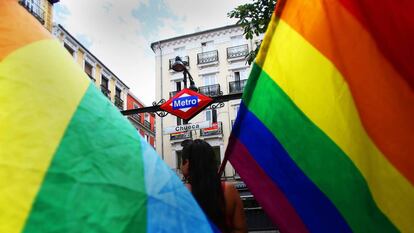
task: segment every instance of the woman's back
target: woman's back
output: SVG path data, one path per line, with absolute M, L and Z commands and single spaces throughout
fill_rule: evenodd
M 222 182 L 223 189 L 225 201 L 225 219 L 229 232 L 247 232 L 247 227 L 245 219 L 245 215 L 242 202 L 240 198 L 239 194 L 236 188 L 231 183 L 227 182 Z M 186 187 L 192 192 L 191 184 L 186 184 Z
M 182 158 L 183 163 L 181 167 L 182 171 L 188 182 L 187 186 L 201 207 L 212 222 L 224 232 L 247 232 L 242 202 L 238 193 L 238 192 L 231 183 L 222 183 L 217 172 L 218 170 L 213 149 L 209 144 L 202 140 L 196 140 L 186 144 L 183 149 Z

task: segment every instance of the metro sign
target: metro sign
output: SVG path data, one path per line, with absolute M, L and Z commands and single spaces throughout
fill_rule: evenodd
M 161 109 L 170 113 L 185 120 L 188 120 L 192 118 L 200 112 L 210 104 L 214 100 L 211 98 L 206 96 L 186 88 L 177 93 L 176 95 L 171 98 L 165 103 L 160 106 Z

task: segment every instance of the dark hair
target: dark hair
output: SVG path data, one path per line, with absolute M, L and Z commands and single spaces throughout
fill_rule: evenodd
M 191 185 L 191 191 L 198 203 L 212 222 L 224 232 L 228 229 L 226 222 L 225 209 L 225 201 L 220 178 L 218 174 L 218 169 L 213 148 L 205 141 L 197 139 L 191 142 L 186 142 L 183 149 L 182 156 L 183 161 L 188 160 L 189 164 L 189 174 L 188 181 Z

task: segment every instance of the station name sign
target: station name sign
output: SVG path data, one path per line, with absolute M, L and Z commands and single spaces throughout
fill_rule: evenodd
M 164 128 L 163 131 L 164 134 L 169 134 L 173 133 L 184 132 L 192 130 L 196 130 L 201 129 L 210 128 L 212 124 L 211 123 L 210 121 L 206 121 L 202 122 L 194 123 L 183 125 L 181 125 L 169 127 Z

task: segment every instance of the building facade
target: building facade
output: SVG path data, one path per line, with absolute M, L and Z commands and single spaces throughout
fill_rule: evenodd
M 63 47 L 69 52 L 73 58 L 82 68 L 92 81 L 101 91 L 120 111 L 135 108 L 144 107 L 141 101 L 130 92 L 129 87 L 106 66 L 77 40 L 61 25 L 54 25 L 52 30 L 55 37 L 61 42 Z M 155 148 L 155 125 L 154 127 L 155 120 L 153 114 L 145 113 L 146 114 L 128 116 L 128 118 L 140 134 Z
M 54 4 L 60 1 L 58 0 L 19 0 L 19 4 L 21 5 L 31 13 L 45 28 L 51 32 L 52 31 L 53 19 L 53 4 Z
M 140 114 L 136 114 L 128 115 L 128 118 L 130 121 L 135 127 L 141 135 L 149 144 L 155 148 L 155 115 L 152 113 L 138 113 Z M 131 93 L 128 93 L 127 100 L 127 109 L 135 109 L 145 107 L 140 100 Z
M 53 34 L 62 44 L 62 45 L 82 68 L 92 81 L 112 103 L 116 106 L 121 110 L 125 110 L 127 106 L 126 100 L 129 91 L 129 87 L 124 83 L 107 67 L 87 49 L 79 42 L 68 32 L 67 32 L 63 26 L 59 25 L 54 25 L 52 30 Z
M 242 92 L 249 74 L 250 67 L 245 60 L 245 56 L 258 45 L 262 38 L 254 38 L 250 40 L 246 40 L 243 35 L 243 29 L 235 25 L 223 27 L 181 36 L 152 43 L 151 47 L 155 54 L 156 64 L 156 98 L 167 100 L 183 88 L 183 74 L 172 71 L 172 65 L 178 55 L 184 62 L 188 64 L 187 68 L 193 78 L 200 93 L 209 96 L 223 95 Z M 156 149 L 170 167 L 178 172 L 181 162 L 181 142 L 186 139 L 203 139 L 213 146 L 218 162 L 222 162 L 230 133 L 239 108 L 240 99 L 226 102 L 224 107 L 217 109 L 208 108 L 200 113 L 189 122 L 191 123 L 208 121 L 212 123 L 210 128 L 171 134 L 163 134 L 163 128 L 184 124 L 182 120 L 169 114 L 163 118 L 156 118 Z M 229 164 L 225 170 L 225 176 L 230 179 L 236 175 L 234 170 Z

